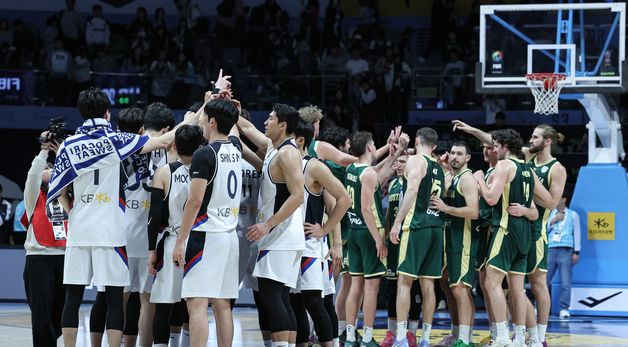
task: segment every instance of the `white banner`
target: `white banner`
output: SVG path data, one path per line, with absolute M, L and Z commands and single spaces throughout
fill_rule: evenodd
M 570 311 L 594 311 L 617 312 L 628 312 L 628 288 L 624 287 L 611 288 L 591 287 L 572 287 L 572 294 L 571 298 Z

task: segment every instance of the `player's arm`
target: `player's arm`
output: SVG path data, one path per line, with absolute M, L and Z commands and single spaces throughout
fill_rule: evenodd
M 242 135 L 243 135 L 253 142 L 253 144 L 264 151 L 268 148 L 269 140 L 264 134 L 260 131 L 248 120 L 240 116 L 238 119 L 237 124 L 238 129 Z
M 479 129 L 471 126 L 459 120 L 452 120 L 453 127 L 453 131 L 460 130 L 471 135 L 475 137 L 483 143 L 492 145 L 492 137 L 490 134 Z
M 69 186 L 67 186 L 62 189 L 58 198 L 58 201 L 64 209 L 66 213 L 69 213 L 72 207 L 72 204 L 70 198 L 68 194 L 68 190 Z
M 362 174 L 360 178 L 361 184 L 361 195 L 360 199 L 361 207 L 361 213 L 364 221 L 371 235 L 375 241 L 375 242 L 379 259 L 385 257 L 387 252 L 381 236 L 377 227 L 374 212 L 372 208 L 374 201 L 374 194 L 378 183 L 377 180 L 377 173 L 371 168 L 367 168 Z
M 532 200 L 530 208 L 523 205 L 515 203 L 511 203 L 508 209 L 508 214 L 517 217 L 524 217 L 530 221 L 534 221 L 538 219 L 539 216 L 537 207 Z
M 377 165 L 374 168 L 377 173 L 378 177 L 378 183 L 382 184 L 389 179 L 393 172 L 391 169 L 394 163 L 404 152 L 408 145 L 410 140 L 408 134 L 403 133 L 398 137 L 399 145 L 392 147 L 395 148 L 393 153 L 387 157 Z
M 343 255 L 342 252 L 342 240 L 340 223 L 337 223 L 333 228 L 331 232 L 332 240 L 332 247 L 331 247 L 328 255 L 325 255 L 327 259 L 330 255 L 333 262 L 334 267 L 341 265 Z M 335 207 L 336 203 L 336 199 L 328 192 L 325 189 L 323 192 L 323 197 L 326 211 L 333 211 Z
M 462 207 L 454 207 L 446 205 L 438 196 L 432 196 L 430 200 L 430 208 L 435 209 L 453 216 L 463 218 L 475 220 L 479 218 L 479 201 L 477 184 L 474 178 L 470 174 L 466 174 L 461 177 L 460 183 L 460 187 L 464 196 L 466 206 Z
M 183 121 L 176 126 L 171 130 L 159 136 L 155 137 L 150 137 L 146 143 L 141 150 L 140 153 L 141 154 L 149 153 L 159 149 L 166 149 L 174 142 L 175 138 L 175 133 L 178 128 L 183 125 L 197 125 L 199 117 L 198 112 L 202 113 L 203 107 L 201 107 L 197 113 L 189 112 L 186 113 Z
M 258 154 L 253 152 L 246 144 L 242 142 L 243 158 L 253 166 L 257 171 L 261 171 L 263 166 L 263 161 L 258 155 Z
M 316 180 L 324 189 L 324 191 L 331 195 L 335 199 L 335 204 L 328 214 L 328 219 L 323 228 L 325 230 L 325 234 L 328 234 L 338 225 L 350 206 L 350 200 L 347 192 L 342 183 L 334 176 L 329 168 L 320 161 L 315 160 L 310 164 L 315 164 L 310 167 L 311 172 Z
M 301 157 L 299 152 L 294 147 L 286 146 L 279 150 L 275 158 L 276 162 L 283 174 L 290 195 L 275 214 L 269 218 L 266 222 L 258 223 L 248 228 L 247 237 L 250 241 L 259 239 L 270 232 L 270 230 L 285 220 L 296 211 L 297 208 L 303 204 L 304 192 L 304 178 L 302 170 L 294 170 L 301 167 Z
M 156 252 L 155 253 L 158 235 L 161 230 L 162 212 L 162 207 L 169 190 L 169 184 L 170 168 L 168 164 L 157 169 L 153 178 L 152 185 L 147 234 L 148 232 L 148 251 L 149 249 L 147 265 L 151 274 L 155 275 L 157 271 L 155 267 L 157 259 Z
M 426 173 L 426 163 L 424 158 L 420 155 L 408 156 L 406 168 L 407 185 L 402 203 L 400 204 L 398 212 L 390 231 L 390 240 L 395 244 L 399 243 L 399 235 L 402 224 L 406 216 L 416 201 L 420 184 Z
M 327 142 L 323 141 L 318 141 L 316 148 L 316 153 L 318 157 L 322 160 L 329 160 L 339 165 L 343 166 L 347 166 L 357 161 L 356 157 L 341 151 L 332 145 Z
M 514 168 L 508 161 L 504 160 L 498 162 L 492 175 L 492 180 L 490 188 L 484 180 L 484 174 L 480 169 L 473 174 L 480 187 L 481 194 L 489 205 L 492 206 L 496 205 L 502 195 L 509 173 L 510 169 Z
M 563 194 L 566 181 L 566 169 L 562 164 L 556 163 L 551 169 L 550 173 L 552 178 L 549 189 L 549 191 L 545 189 L 543 185 L 539 181 L 535 174 L 534 201 L 539 205 L 550 210 L 555 208 Z
M 208 183 L 215 178 L 217 165 L 216 160 L 216 154 L 211 147 L 207 147 L 195 152 L 192 158 L 192 162 L 190 168 L 190 181 L 188 197 L 183 211 L 183 215 L 177 238 L 176 244 L 173 253 L 173 260 L 179 268 L 183 268 L 185 264 L 185 243 L 189 235 L 202 203 Z

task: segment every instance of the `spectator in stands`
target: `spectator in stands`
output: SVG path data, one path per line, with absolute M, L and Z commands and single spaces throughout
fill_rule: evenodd
M 358 127 L 361 129 L 371 130 L 374 123 L 377 119 L 377 105 L 376 103 L 377 95 L 373 87 L 371 82 L 366 78 L 362 80 L 360 87 L 360 93 L 359 102 L 360 106 L 359 110 L 360 114 L 360 119 L 361 121 Z
M 94 72 L 117 72 L 117 64 L 114 58 L 105 51 L 98 51 L 93 61 L 92 66 Z
M 331 74 L 342 74 L 346 72 L 346 67 L 348 59 L 347 55 L 338 43 L 332 45 L 324 55 L 322 59 L 321 68 L 324 73 Z
M 25 207 L 24 200 L 20 200 L 17 204 L 15 208 L 14 215 L 13 219 L 14 219 L 13 223 L 12 244 L 20 245 L 24 244 L 26 237 L 26 227 L 22 224 L 21 219 L 25 212 Z
M 388 106 L 387 109 L 389 113 L 390 119 L 397 120 L 397 123 L 405 123 L 407 119 L 408 107 L 408 98 L 410 90 L 412 71 L 408 64 L 402 60 L 402 55 L 394 55 L 393 62 L 386 71 L 384 76 L 385 88 L 387 95 Z
M 183 52 L 187 55 L 191 54 L 193 43 L 193 33 L 189 30 L 186 18 L 179 18 L 178 26 L 172 34 L 172 41 L 173 47 L 177 53 L 179 52 Z
M 500 112 L 504 112 L 506 109 L 506 104 L 504 99 L 497 95 L 488 94 L 484 96 L 483 106 L 485 107 L 486 124 L 490 125 L 496 123 L 496 114 Z
M 71 100 L 76 100 L 80 91 L 87 89 L 91 86 L 91 64 L 86 46 L 80 46 L 77 53 L 74 59 L 73 72 L 73 77 L 75 96 Z
M 571 298 L 571 283 L 573 266 L 578 264 L 581 246 L 581 232 L 579 215 L 574 211 L 567 207 L 567 195 L 563 194 L 556 208 L 550 213 L 547 226 L 549 244 L 547 269 L 548 268 L 547 280 L 548 288 L 551 288 L 551 282 L 557 269 L 560 273 L 560 296 L 559 300 L 560 308 L 559 318 L 566 319 L 570 317 L 569 309 Z
M 463 81 L 464 77 L 463 74 L 465 70 L 465 63 L 459 58 L 459 54 L 457 50 L 451 50 L 449 53 L 449 61 L 445 66 L 443 72 L 444 77 L 443 80 L 443 91 L 445 102 L 449 106 L 459 105 L 463 90 Z
M 386 31 L 382 28 L 377 28 L 375 38 L 370 41 L 369 46 L 369 54 L 371 54 L 379 57 L 384 55 L 387 49 L 392 47 L 392 43 L 386 38 Z
M 170 39 L 166 30 L 166 27 L 160 25 L 155 27 L 155 31 L 153 39 L 151 40 L 150 51 L 150 58 L 158 58 L 159 54 L 163 51 L 167 53 L 169 51 L 170 43 Z
M 131 44 L 131 50 L 135 50 L 135 49 L 139 48 L 144 52 L 148 52 L 150 48 L 150 41 L 149 36 L 145 30 L 144 28 L 140 28 L 136 35 Z
M 163 7 L 159 7 L 155 10 L 154 19 L 154 26 L 155 28 L 160 27 L 167 28 L 166 17 L 166 13 Z
M 64 106 L 69 105 L 69 101 L 68 88 L 73 66 L 73 59 L 71 53 L 64 48 L 64 41 L 60 38 L 55 39 L 55 48 L 48 55 L 46 59 L 46 65 L 49 75 L 48 82 L 50 94 L 55 105 L 59 105 Z
M 126 58 L 123 63 L 122 68 L 122 72 L 133 73 L 142 73 L 146 72 L 147 68 L 147 64 L 143 48 L 137 45 L 133 50 Z
M 328 48 L 339 43 L 342 38 L 342 23 L 344 16 L 343 12 L 338 0 L 330 0 L 326 9 L 324 22 L 323 29 L 323 44 Z
M 16 50 L 16 54 L 19 60 L 19 67 L 24 68 L 31 68 L 33 63 L 34 58 L 36 51 L 36 43 L 34 35 L 25 27 L 21 19 L 16 19 L 13 23 L 14 32 L 13 41 L 13 45 Z
M 190 95 L 189 94 L 190 88 L 195 82 L 195 72 L 193 64 L 188 59 L 184 52 L 179 52 L 177 58 L 175 65 L 175 69 L 174 82 L 171 90 L 169 106 L 173 108 L 182 108 L 189 104 L 188 100 Z
M 176 70 L 175 66 L 170 62 L 167 61 L 167 55 L 165 50 L 158 53 L 158 58 L 152 62 L 149 71 L 150 74 L 154 75 L 151 85 L 151 89 L 152 101 L 166 102 L 170 93 L 174 75 Z
M 11 222 L 12 218 L 12 204 L 8 200 L 3 197 L 3 187 L 0 183 L 0 244 L 9 244 L 9 232 L 12 228 Z
M 8 47 L 12 45 L 13 41 L 13 34 L 10 30 L 9 22 L 6 18 L 2 18 L 1 20 L 0 18 L 0 47 Z
M 46 53 L 47 54 L 54 49 L 54 42 L 57 37 L 59 37 L 58 18 L 55 16 L 51 16 L 47 18 L 46 24 L 46 28 L 42 31 L 41 36 L 41 41 Z
M 444 57 L 446 51 L 447 35 L 450 30 L 457 28 L 453 11 L 454 0 L 433 0 L 430 19 L 430 40 L 427 48 L 419 58 L 420 63 L 424 63 L 436 47 L 439 48 Z
M 346 69 L 351 77 L 359 75 L 369 71 L 369 67 L 368 62 L 361 57 L 361 53 L 359 49 L 354 46 L 351 51 L 351 57 L 346 63 Z
M 504 112 L 500 111 L 495 114 L 495 129 L 502 129 L 507 127 L 506 120 L 506 116 Z
M 81 36 L 81 30 L 82 26 L 80 20 L 80 15 L 74 8 L 75 4 L 75 0 L 66 0 L 66 9 L 60 12 L 60 23 L 61 33 L 64 40 L 64 45 L 71 53 L 75 52 Z
M 128 32 L 133 40 L 142 29 L 147 36 L 152 34 L 153 28 L 151 23 L 147 16 L 147 12 L 145 8 L 140 6 L 137 10 L 135 19 L 131 23 L 128 28 Z
M 108 46 L 110 38 L 110 28 L 109 24 L 102 16 L 102 6 L 98 4 L 92 5 L 92 16 L 87 21 L 85 27 L 85 40 L 91 52 L 104 49 Z

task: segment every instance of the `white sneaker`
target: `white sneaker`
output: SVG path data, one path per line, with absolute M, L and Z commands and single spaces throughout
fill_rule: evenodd
M 445 300 L 440 300 L 437 306 L 437 311 L 442 311 L 447 310 L 447 305 Z
M 504 341 L 491 341 L 488 346 L 491 347 L 512 347 L 514 346 L 512 342 L 513 341 L 506 340 Z
M 559 317 L 562 319 L 568 319 L 570 318 L 570 314 L 568 310 L 562 309 L 561 311 L 560 309 Z
M 539 341 L 535 339 L 531 339 L 531 338 L 526 342 L 526 346 L 529 347 L 543 347 L 542 343 Z

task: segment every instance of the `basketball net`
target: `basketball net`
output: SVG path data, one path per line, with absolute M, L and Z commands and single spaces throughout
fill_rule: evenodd
M 552 73 L 532 73 L 530 74 L 526 74 L 527 84 L 531 91 L 535 99 L 535 107 L 534 112 L 543 115 L 558 114 L 558 98 L 565 81 L 565 75 Z

